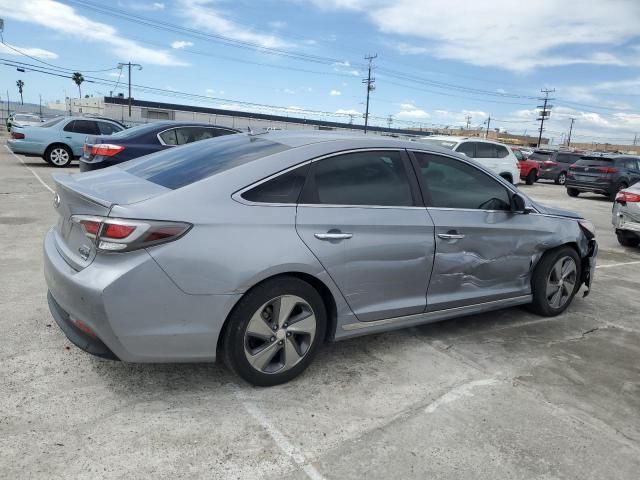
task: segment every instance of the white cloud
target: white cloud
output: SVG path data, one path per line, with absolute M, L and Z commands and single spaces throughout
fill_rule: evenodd
M 287 42 L 275 35 L 256 32 L 235 22 L 224 17 L 220 10 L 214 8 L 215 2 L 211 0 L 180 0 L 179 13 L 194 27 L 228 37 L 240 41 L 254 43 L 266 48 L 281 48 L 290 46 Z
M 119 1 L 117 6 L 128 8 L 132 10 L 145 11 L 161 11 L 165 9 L 166 5 L 161 2 L 149 2 L 151 3 L 143 2 L 125 2 Z
M 269 27 L 270 27 L 273 29 L 282 29 L 286 27 L 287 26 L 287 22 L 278 20 L 276 21 L 272 21 L 268 22 Z
M 110 72 L 108 75 L 108 76 L 116 78 L 122 78 L 122 74 L 119 70 L 118 72 Z
M 296 91 L 292 89 L 288 88 L 284 88 L 282 91 L 287 94 L 291 94 L 291 95 L 296 93 Z
M 333 89 L 332 89 L 329 94 L 331 96 L 340 96 L 342 93 L 340 91 Z
M 522 2 L 510 0 L 443 2 L 439 0 L 309 0 L 321 9 L 346 9 L 365 15 L 381 32 L 403 38 L 403 42 L 392 44 L 398 51 L 408 54 L 424 54 L 481 66 L 491 66 L 517 71 L 524 71 L 538 67 L 584 64 L 609 65 L 638 65 L 640 60 L 621 45 L 637 36 L 640 13 L 640 3 L 636 0 L 566 0 L 560 4 L 557 0 L 540 0 L 533 2 Z M 569 48 L 577 46 L 588 53 L 575 53 Z M 559 14 L 559 8 L 567 14 Z
M 182 49 L 193 46 L 193 42 L 181 40 L 177 40 L 179 41 L 175 41 L 170 44 L 173 49 Z
M 168 52 L 164 50 L 146 48 L 134 41 L 121 36 L 117 30 L 110 25 L 92 20 L 77 13 L 72 7 L 54 0 L 33 0 L 26 2 L 22 2 L 20 8 L 16 8 L 13 0 L 0 0 L 0 13 L 3 17 L 25 22 L 37 24 L 41 26 L 69 36 L 81 41 L 95 42 L 107 45 L 112 52 L 120 57 L 125 52 L 128 59 L 142 63 L 169 66 L 181 66 L 186 65 Z
M 37 58 L 42 59 L 57 59 L 59 54 L 47 50 L 35 47 L 25 47 L 13 45 L 6 45 L 0 43 L 0 53 L 6 55 L 20 56 L 22 54 L 8 47 L 12 47 L 27 55 Z
M 364 113 L 357 111 L 359 110 L 351 109 L 339 109 L 334 112 L 337 114 L 347 115 L 362 116 L 363 114 Z
M 416 108 L 416 106 L 412 103 L 403 103 L 400 105 L 402 110 L 415 110 Z
M 421 109 L 414 109 L 412 110 L 403 110 L 394 115 L 395 118 L 406 120 L 417 120 L 426 119 L 431 117 L 431 115 L 425 111 Z
M 332 64 L 333 70 L 337 72 L 344 73 L 355 76 L 359 76 L 360 72 L 356 69 L 352 68 L 352 67 L 349 61 L 344 61 L 342 62 L 337 62 Z

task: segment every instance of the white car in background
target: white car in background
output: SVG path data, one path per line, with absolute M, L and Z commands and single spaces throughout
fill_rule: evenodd
M 33 114 L 25 114 L 17 113 L 10 116 L 9 119 L 8 124 L 12 126 L 22 126 L 20 127 L 29 126 L 38 126 L 43 122 L 40 116 Z
M 474 159 L 515 185 L 520 183 L 520 171 L 518 165 L 518 161 L 511 149 L 507 146 L 500 143 L 473 137 L 441 136 L 430 136 L 421 138 L 417 141 L 428 143 L 453 150 Z

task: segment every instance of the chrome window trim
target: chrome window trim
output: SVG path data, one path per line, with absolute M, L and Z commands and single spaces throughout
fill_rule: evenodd
M 425 206 L 395 206 L 373 205 L 351 205 L 329 204 L 316 204 L 261 202 L 255 202 L 244 199 L 242 196 L 245 192 L 277 177 L 302 166 L 344 154 L 372 151 L 407 152 L 406 148 L 399 147 L 375 148 L 367 147 L 369 148 L 351 149 L 338 152 L 333 152 L 322 156 L 307 160 L 269 176 L 237 191 L 232 194 L 232 199 L 240 203 L 251 206 L 269 206 L 274 207 L 289 206 L 287 207 L 295 206 L 320 208 L 324 207 L 333 208 L 349 208 L 408 209 L 425 209 Z M 408 175 L 412 172 L 407 172 Z

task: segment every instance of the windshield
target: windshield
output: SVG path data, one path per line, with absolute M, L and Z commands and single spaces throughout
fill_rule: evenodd
M 552 152 L 539 152 L 537 151 L 533 153 L 528 157 L 531 160 L 549 160 L 552 154 Z
M 50 127 L 60 122 L 65 118 L 63 117 L 56 117 L 45 122 L 38 126 L 43 127 Z
M 458 141 L 449 140 L 443 139 L 434 139 L 424 138 L 419 141 L 429 143 L 435 145 L 452 150 L 458 143 Z
M 14 121 L 26 121 L 39 122 L 40 118 L 36 116 L 32 115 L 16 115 L 14 119 L 16 120 Z
M 229 135 L 193 143 L 145 156 L 127 163 L 122 167 L 127 172 L 149 181 L 171 189 L 177 189 L 236 166 L 289 149 L 288 146 L 261 138 L 244 135 Z

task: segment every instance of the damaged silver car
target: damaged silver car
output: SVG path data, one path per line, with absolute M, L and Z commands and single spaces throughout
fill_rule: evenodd
M 439 147 L 380 137 L 290 131 L 231 135 L 157 153 L 100 171 L 77 175 L 57 174 L 55 205 L 60 221 L 46 236 L 44 247 L 50 310 L 64 333 L 79 347 L 95 355 L 132 362 L 211 361 L 219 356 L 239 375 L 255 385 L 274 385 L 293 379 L 308 367 L 322 343 L 524 304 L 543 316 L 562 314 L 582 286 L 590 287 L 597 250 L 593 225 L 576 214 L 535 203 L 509 183 L 470 158 Z
M 640 183 L 636 183 L 630 187 L 624 189 L 617 193 L 613 206 L 612 221 L 618 241 L 622 246 L 629 247 L 637 247 L 640 243 Z

